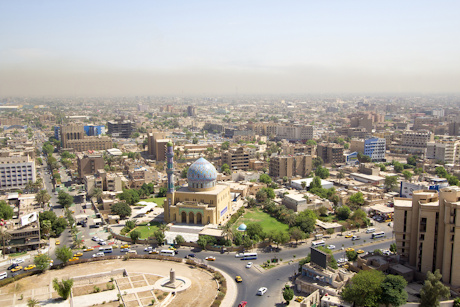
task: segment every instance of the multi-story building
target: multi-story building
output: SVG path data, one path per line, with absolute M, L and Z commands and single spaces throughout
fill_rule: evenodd
M 32 212 L 21 216 L 13 223 L 8 224 L 4 230 L 12 236 L 6 245 L 8 245 L 8 253 L 15 253 L 25 251 L 38 249 L 41 245 L 46 243 L 40 239 L 40 228 L 38 216 L 38 212 Z
M 419 272 L 425 274 L 429 271 L 433 272 L 439 268 L 443 282 L 450 284 L 454 287 L 460 287 L 460 272 L 457 265 L 460 261 L 460 218 L 456 218 L 460 213 L 460 187 L 453 186 L 441 189 L 439 193 L 432 190 L 413 191 L 412 200 L 408 199 L 395 198 L 394 229 L 398 254 Z
M 88 175 L 92 175 L 96 173 L 98 169 L 103 169 L 105 164 L 104 158 L 103 158 L 102 154 L 78 154 L 77 157 L 78 172 L 78 176 L 81 180 L 84 176 Z
M 426 159 L 433 159 L 443 161 L 449 164 L 456 164 L 460 162 L 460 140 L 448 140 L 446 141 L 441 141 L 431 142 L 427 143 L 427 150 Z
M 103 169 L 99 169 L 96 174 L 92 175 L 85 176 L 84 179 L 85 188 L 88 194 L 92 194 L 95 188 L 101 189 L 102 191 L 117 192 L 122 192 L 122 179 L 120 175 L 112 173 L 106 173 Z
M 151 157 L 157 161 L 165 161 L 166 159 L 166 147 L 167 143 L 171 140 L 165 138 L 166 134 L 163 132 L 152 132 L 148 134 L 148 153 Z
M 243 147 L 238 147 L 240 148 L 230 149 L 222 153 L 222 163 L 226 163 L 229 166 L 230 170 L 238 170 L 236 169 L 244 170 L 248 170 L 249 168 L 250 153 Z
M 269 174 L 270 176 L 278 178 L 286 177 L 291 178 L 295 176 L 299 176 L 304 177 L 308 175 L 312 170 L 312 156 L 310 155 L 299 154 L 294 156 L 275 156 L 270 159 Z
M 111 138 L 106 136 L 92 137 L 86 137 L 86 136 L 82 139 L 72 140 L 68 140 L 67 142 L 67 146 L 69 146 L 65 148 L 70 148 L 74 150 L 76 152 L 80 152 L 92 150 L 104 150 L 111 149 L 113 146 L 112 140 Z
M 434 136 L 431 132 L 426 130 L 422 131 L 412 131 L 406 130 L 402 135 L 401 141 L 401 145 L 403 146 L 416 147 L 421 147 L 425 148 L 427 147 L 427 143 L 430 142 L 434 141 Z
M 282 126 L 280 125 L 276 127 L 276 139 L 281 140 L 281 139 L 285 139 L 289 141 L 304 141 L 308 140 L 313 139 L 314 130 L 313 132 L 313 126 L 309 125 L 301 126 Z
M 109 133 L 112 137 L 123 138 L 130 138 L 133 132 L 135 132 L 135 123 L 129 120 L 121 119 L 117 119 L 113 121 L 108 121 L 108 135 Z
M 373 162 L 378 162 L 385 161 L 386 142 L 386 138 L 379 138 L 373 137 L 375 138 L 363 139 L 355 139 L 351 140 L 350 149 L 353 153 L 355 151 L 361 153 L 371 158 Z
M 87 136 L 98 136 L 106 133 L 105 126 L 103 125 L 85 125 L 84 128 L 84 130 Z
M 332 163 L 330 164 L 344 163 L 345 158 L 344 157 L 343 153 L 344 147 L 341 145 L 333 143 L 322 143 L 317 145 L 317 156 L 321 158 L 322 159 L 324 163 Z
M 280 147 L 282 147 L 282 154 L 285 155 L 291 155 L 300 154 L 313 155 L 316 151 L 316 147 L 313 145 L 292 144 L 284 144 Z
M 194 106 L 188 106 L 187 108 L 187 112 L 188 116 L 196 116 L 196 107 Z
M 460 134 L 460 122 L 454 121 L 456 122 L 453 122 L 449 123 L 448 127 L 449 135 L 454 136 L 459 136 Z
M 79 140 L 84 138 L 85 134 L 83 125 L 77 124 L 71 124 L 63 126 L 62 126 L 58 129 L 55 128 L 55 134 L 60 131 L 60 138 L 61 144 L 63 148 L 70 148 L 68 144 L 69 141 L 74 140 Z
M 27 155 L 18 155 L 16 156 L 4 157 L 0 157 L 0 189 L 3 190 L 21 189 L 25 187 L 29 181 L 34 182 L 36 181 L 36 171 L 35 160 Z

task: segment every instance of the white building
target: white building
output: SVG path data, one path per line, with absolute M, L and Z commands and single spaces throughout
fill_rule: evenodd
M 27 155 L 26 156 L 22 156 L 0 157 L 0 190 L 9 190 L 20 189 L 24 188 L 29 181 L 36 182 L 36 172 L 35 161 Z
M 427 143 L 427 150 L 426 159 L 433 159 L 443 161 L 449 164 L 455 164 L 459 163 L 460 159 L 460 141 L 456 140 L 455 141 L 431 142 Z
M 303 189 L 302 184 L 302 182 L 305 182 L 306 184 L 305 188 L 308 189 L 310 185 L 313 180 L 313 178 L 305 178 L 301 179 L 293 180 L 291 182 L 291 187 L 292 187 L 299 190 Z M 321 182 L 322 188 L 328 189 L 333 187 L 333 183 L 329 181 L 323 180 L 321 178 Z

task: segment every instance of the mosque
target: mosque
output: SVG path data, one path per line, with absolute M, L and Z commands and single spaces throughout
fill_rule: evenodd
M 167 161 L 168 189 L 166 199 L 164 205 L 164 220 L 168 223 L 172 222 L 203 225 L 208 224 L 220 224 L 227 219 L 230 214 L 231 208 L 231 201 L 230 186 L 217 183 L 217 172 L 215 167 L 204 158 L 199 158 L 189 167 L 187 175 L 188 181 L 188 186 L 175 190 L 174 184 L 173 149 L 173 144 L 168 141 L 167 148 Z

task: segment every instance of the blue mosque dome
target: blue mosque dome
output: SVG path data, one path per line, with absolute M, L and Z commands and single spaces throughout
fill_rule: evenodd
M 217 175 L 217 171 L 215 167 L 211 163 L 202 157 L 197 160 L 189 167 L 187 175 L 188 181 L 189 189 L 197 191 L 202 190 L 209 190 L 215 187 L 216 183 Z

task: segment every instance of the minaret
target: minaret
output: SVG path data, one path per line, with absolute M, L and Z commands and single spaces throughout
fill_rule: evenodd
M 168 141 L 167 146 L 167 154 L 166 152 L 167 160 L 167 171 L 168 182 L 167 193 L 173 193 L 174 191 L 174 170 L 173 159 L 174 155 L 173 148 L 173 143 Z
M 164 205 L 164 220 L 168 223 L 172 221 L 170 215 L 170 206 L 175 204 L 174 203 L 174 194 L 175 190 L 174 186 L 174 173 L 173 156 L 174 158 L 173 144 L 172 142 L 168 142 L 166 146 L 167 146 L 167 151 L 166 155 L 167 159 L 167 171 L 166 169 L 168 179 L 167 188 L 167 198 Z

